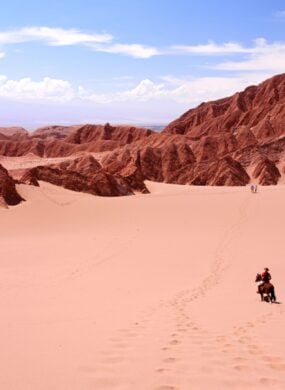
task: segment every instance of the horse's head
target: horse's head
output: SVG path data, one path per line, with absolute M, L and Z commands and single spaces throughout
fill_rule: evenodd
M 255 282 L 258 282 L 262 280 L 262 277 L 260 273 L 257 273 L 256 277 Z

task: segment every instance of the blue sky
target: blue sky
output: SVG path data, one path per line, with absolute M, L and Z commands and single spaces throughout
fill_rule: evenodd
M 237 2 L 221 0 L 92 0 L 74 0 L 24 1 L 11 0 L 1 5 L 0 24 L 0 125 L 21 124 L 31 128 L 52 123 L 110 122 L 115 123 L 166 123 L 201 102 L 229 95 L 251 84 L 255 84 L 275 74 L 285 72 L 285 0 L 241 0 Z

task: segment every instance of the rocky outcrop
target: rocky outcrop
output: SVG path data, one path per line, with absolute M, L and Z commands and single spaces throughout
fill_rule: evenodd
M 249 183 L 250 177 L 240 163 L 234 160 L 229 156 L 222 159 L 212 166 L 212 171 L 208 177 L 207 185 L 220 186 L 243 186 Z
M 51 125 L 53 126 L 48 126 L 37 129 L 33 132 L 31 134 L 31 138 L 46 139 L 64 139 L 79 128 L 82 126 L 80 125 L 65 126 L 55 125 Z
M 93 156 L 88 154 L 84 156 L 73 159 L 67 160 L 56 165 L 54 166 L 59 168 L 62 170 L 68 170 L 78 172 L 82 174 L 82 175 L 89 176 L 94 174 L 103 169 L 101 165 Z
M 112 126 L 108 123 L 104 125 L 91 125 L 87 124 L 79 128 L 69 136 L 67 137 L 66 141 L 70 143 L 78 144 L 95 143 L 105 143 L 105 145 L 109 146 L 109 150 L 113 150 L 115 145 L 117 147 L 125 145 L 140 140 L 149 136 L 154 132 L 144 128 L 140 128 L 132 126 Z
M 85 176 L 77 172 L 46 166 L 40 166 L 27 171 L 21 181 L 22 182 L 26 181 L 28 176 L 37 182 L 40 181 L 45 181 L 55 185 L 63 187 L 70 190 L 89 193 L 94 195 L 105 196 L 124 196 L 133 194 L 133 192 L 126 181 L 119 177 L 117 178 L 107 173 L 102 170 L 91 176 Z
M 284 133 L 285 97 L 285 74 L 281 74 L 269 79 L 257 86 L 251 86 L 240 92 L 230 97 L 202 104 L 195 108 L 188 111 L 179 118 L 172 122 L 165 128 L 164 132 L 170 134 L 186 134 L 194 139 L 199 139 L 203 136 L 216 136 L 229 133 L 232 134 L 238 129 L 244 126 L 251 130 L 254 136 L 261 142 L 271 139 Z
M 264 158 L 256 162 L 256 164 L 255 168 L 253 172 L 253 178 L 258 179 L 258 183 L 261 185 L 276 185 L 281 175 L 278 169 L 274 163 L 274 162 L 266 158 Z
M 85 156 L 72 160 L 68 160 L 60 163 L 47 166 L 40 166 L 27 170 L 22 177 L 20 181 L 25 184 L 38 185 L 39 181 L 45 181 L 71 190 L 89 193 L 94 195 L 105 196 L 122 196 L 134 194 L 134 191 L 140 191 L 144 193 L 148 192 L 148 191 L 142 179 L 138 177 L 134 178 L 131 174 L 124 177 L 118 174 L 113 175 L 103 169 L 97 160 L 92 156 Z
M 27 169 L 20 179 L 20 183 L 23 184 L 35 186 L 39 187 L 39 183 L 37 177 L 36 170 L 29 169 L 28 171 Z
M 147 138 L 155 132 L 148 129 L 128 126 L 118 126 L 114 127 L 108 124 L 104 125 L 95 125 L 73 126 L 66 127 L 60 126 L 51 126 L 47 128 L 43 128 L 39 129 L 27 136 L 12 136 L 6 137 L 5 133 L 0 138 L 0 155 L 9 156 L 23 156 L 31 153 L 41 157 L 57 157 L 70 156 L 82 152 L 101 152 L 114 150 L 119 147 Z
M 24 200 L 18 193 L 15 186 L 15 182 L 12 177 L 10 177 L 7 170 L 1 165 L 0 166 L 0 193 L 1 203 L 13 206 L 18 204 Z
M 42 157 L 44 154 L 45 144 L 41 141 L 35 140 L 31 140 L 15 141 L 10 139 L 8 140 L 0 141 L 0 155 L 5 156 L 15 157 L 22 156 L 29 154 L 34 154 Z
M 0 133 L 8 137 L 17 136 L 28 136 L 28 131 L 22 127 L 0 127 Z

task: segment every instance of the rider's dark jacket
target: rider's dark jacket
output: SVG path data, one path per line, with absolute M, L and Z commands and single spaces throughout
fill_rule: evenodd
M 264 283 L 269 283 L 271 279 L 271 274 L 269 272 L 265 271 L 266 272 L 262 273 L 262 279 Z

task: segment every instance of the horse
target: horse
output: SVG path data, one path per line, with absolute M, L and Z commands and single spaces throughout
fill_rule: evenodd
M 276 302 L 275 289 L 273 285 L 269 282 L 267 282 L 258 285 L 258 289 L 257 294 L 258 292 L 261 296 L 261 301 L 274 302 Z M 261 282 L 262 282 L 262 278 L 261 274 L 257 273 L 255 281 L 256 283 Z M 264 296 L 265 294 L 265 298 Z

